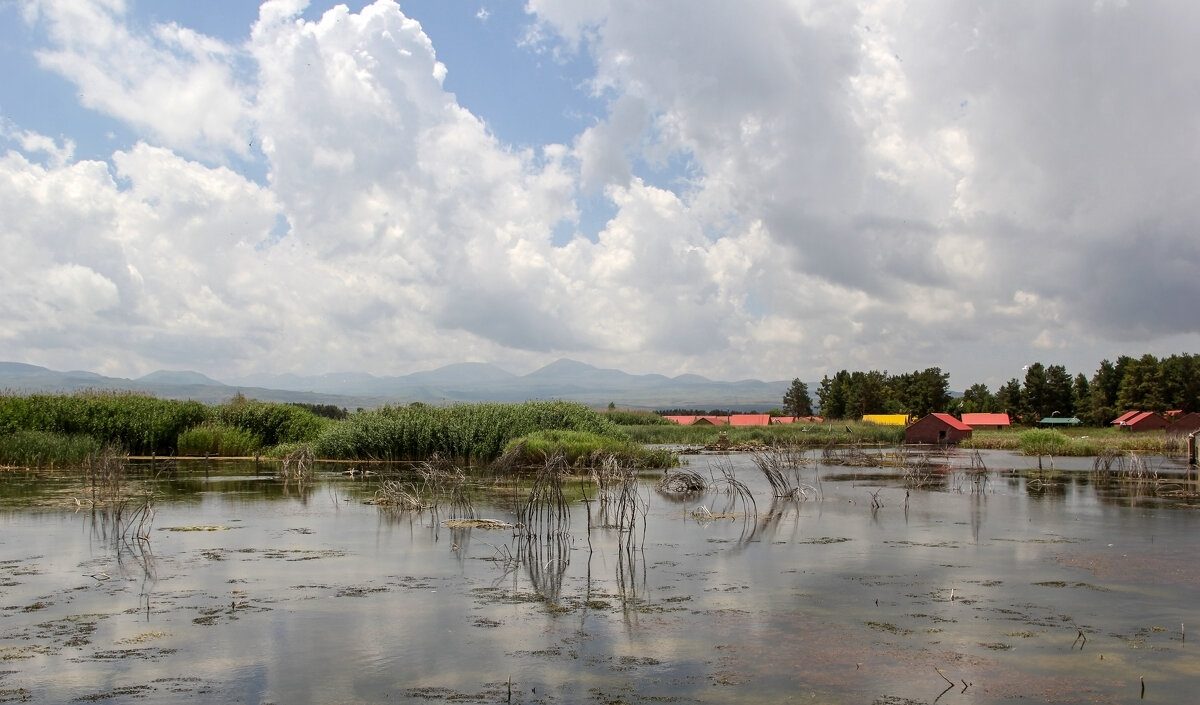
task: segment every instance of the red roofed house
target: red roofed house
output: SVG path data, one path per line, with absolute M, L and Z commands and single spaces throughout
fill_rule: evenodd
M 692 425 L 698 417 L 690 415 L 685 416 L 679 415 L 669 415 L 662 417 L 665 419 L 681 425 Z
M 1003 430 L 1011 427 L 1011 422 L 1007 413 L 963 413 L 961 419 L 963 423 L 969 426 L 973 429 L 980 430 L 986 429 L 991 430 Z
M 1120 427 L 1131 418 L 1143 412 L 1136 410 L 1132 411 L 1128 411 L 1112 421 L 1109 425 Z
M 1166 429 L 1167 435 L 1185 435 L 1196 432 L 1200 432 L 1200 412 L 1192 412 L 1177 417 Z
M 948 414 L 942 413 L 931 413 L 911 424 L 905 429 L 905 444 L 953 444 L 971 437 L 972 433 L 972 428 L 958 419 Z
M 766 426 L 770 425 L 771 418 L 769 414 L 736 414 L 729 417 L 729 424 L 732 426 Z
M 1142 432 L 1166 429 L 1167 423 L 1166 419 L 1153 412 L 1134 411 L 1121 416 L 1112 423 L 1122 430 L 1133 432 Z

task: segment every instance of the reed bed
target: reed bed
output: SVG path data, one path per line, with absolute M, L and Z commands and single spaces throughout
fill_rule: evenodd
M 177 445 L 178 455 L 241 457 L 254 456 L 264 447 L 261 439 L 246 429 L 223 423 L 207 422 L 196 427 L 186 430 L 179 435 Z
M 446 407 L 411 405 L 403 407 L 385 407 L 372 411 L 358 413 L 324 428 L 313 444 L 319 457 L 331 459 L 396 460 L 423 460 L 435 454 L 467 463 L 493 461 L 501 456 L 510 442 L 538 431 L 578 431 L 614 439 L 628 440 L 620 429 L 584 405 L 566 402 L 527 402 L 522 404 L 462 404 Z
M 89 391 L 70 395 L 35 394 L 31 395 L 0 394 L 0 436 L 20 431 L 37 431 L 74 436 L 78 435 L 89 436 L 101 444 L 117 444 L 133 454 L 169 454 L 174 452 L 179 433 L 208 420 L 210 410 L 201 403 L 159 399 L 145 395 L 127 392 Z
M 35 468 L 79 467 L 85 464 L 88 458 L 100 452 L 102 444 L 93 437 L 83 434 L 69 434 L 44 431 L 35 431 L 23 430 L 0 436 L 0 465 Z

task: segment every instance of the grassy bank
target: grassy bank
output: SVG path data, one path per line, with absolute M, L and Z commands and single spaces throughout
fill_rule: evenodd
M 1016 429 L 997 431 L 975 431 L 970 439 L 960 443 L 960 447 L 970 449 L 991 449 L 1016 451 L 1028 455 L 1051 455 L 1084 457 L 1097 456 L 1107 452 L 1163 454 L 1175 454 L 1184 450 L 1179 439 L 1168 438 L 1162 432 L 1132 433 L 1111 428 L 1085 427 L 1066 430 L 1054 429 Z
M 679 425 L 673 423 L 663 424 L 622 426 L 623 430 L 636 442 L 648 444 L 706 445 L 715 443 L 723 432 L 731 444 L 758 442 L 768 444 L 777 442 L 812 448 L 823 447 L 830 444 L 869 443 L 874 444 L 895 445 L 903 443 L 904 427 L 886 426 L 856 422 L 834 422 L 821 424 L 789 424 L 749 427 Z

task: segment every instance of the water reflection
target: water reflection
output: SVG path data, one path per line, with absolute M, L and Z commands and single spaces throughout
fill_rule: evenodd
M 758 702 L 899 703 L 1114 702 L 1140 698 L 1139 677 L 1146 676 L 1145 702 L 1184 702 L 1198 674 L 1180 625 L 1200 621 L 1200 610 L 1190 598 L 1200 580 L 1192 539 L 1200 529 L 1194 472 L 1157 458 L 1141 473 L 1095 473 L 1090 464 L 985 454 L 947 454 L 933 481 L 916 488 L 901 467 L 834 467 L 806 457 L 780 495 L 749 457 L 694 457 L 691 468 L 708 479 L 706 490 L 683 497 L 656 491 L 656 479 L 613 473 L 584 487 L 563 472 L 517 479 L 471 475 L 438 506 L 412 511 L 366 504 L 384 480 L 408 472 L 380 467 L 378 477 L 343 476 L 344 467 L 318 468 L 309 482 L 293 483 L 253 464 L 158 467 L 130 480 L 148 484 L 126 498 L 153 497 L 153 525 L 147 530 L 111 505 L 77 506 L 79 478 L 25 472 L 0 478 L 0 693 L 25 693 L 30 701 L 251 702 L 508 702 L 559 702 Z M 719 482 L 729 476 L 746 486 L 749 499 Z

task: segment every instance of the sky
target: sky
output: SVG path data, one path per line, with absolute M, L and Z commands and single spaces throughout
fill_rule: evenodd
M 562 357 L 633 373 L 814 381 L 843 369 L 900 373 L 940 366 L 956 390 L 981 382 L 994 389 L 1035 361 L 1091 376 L 1103 358 L 1200 352 L 1200 189 L 1200 44 L 1194 41 L 1200 2 L 1178 1 L 806 0 L 526 0 L 430 0 L 335 3 L 274 0 L 0 0 L 0 359 L 132 378 L 160 369 L 198 371 L 223 380 L 261 372 L 406 374 L 460 362 L 489 362 L 521 375 Z

